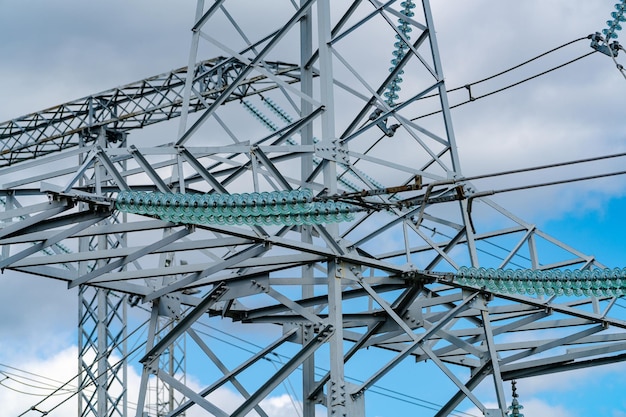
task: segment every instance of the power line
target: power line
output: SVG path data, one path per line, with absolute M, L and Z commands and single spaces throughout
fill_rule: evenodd
M 5 382 L 7 380 L 14 380 L 12 379 L 7 376 L 6 378 L 0 381 L 0 386 L 20 394 L 32 396 L 41 397 L 45 396 L 46 397 L 62 395 L 66 395 L 70 392 L 74 392 L 73 391 L 63 392 L 59 392 L 52 394 L 44 394 L 46 393 L 39 394 L 32 392 L 30 392 L 22 391 L 16 388 L 6 385 Z
M 504 91 L 537 78 L 576 62 L 597 52 L 598 51 L 592 51 L 559 65 L 547 70 L 501 88 L 479 96 L 473 96 L 469 99 L 449 107 L 451 109 L 453 109 L 478 100 Z M 412 121 L 418 120 L 430 116 L 443 112 L 440 110 L 410 119 Z
M 493 177 L 528 172 L 533 171 L 553 168 L 598 161 L 615 158 L 626 157 L 626 152 L 622 152 L 620 153 L 610 154 L 562 162 L 540 165 L 532 167 L 523 168 L 504 171 L 493 173 L 476 175 L 462 178 L 468 181 Z
M 560 167 L 568 166 L 616 158 L 626 157 L 626 152 L 618 153 L 598 156 L 563 162 L 554 163 L 525 168 L 504 171 L 493 173 L 462 177 L 458 179 L 459 182 L 490 178 L 500 176 L 509 175 Z M 495 194 L 549 186 L 589 180 L 622 175 L 626 174 L 626 171 L 613 172 L 574 178 L 572 179 L 562 180 L 501 189 L 481 192 L 476 193 L 470 197 L 471 199 Z M 426 229 L 448 239 L 453 237 L 439 231 L 435 228 L 429 228 L 423 225 L 421 226 Z M 504 258 L 486 250 L 478 248 L 476 249 L 481 252 L 500 260 L 504 260 Z M 502 250 L 507 251 L 507 249 L 492 242 L 485 241 L 485 243 Z M 531 260 L 527 257 L 516 253 L 516 256 L 528 261 Z M 513 262 L 510 262 L 511 265 L 520 266 Z
M 61 383 L 63 382 L 43 375 L 38 374 L 18 368 L 8 365 L 1 363 L 0 362 L 0 367 L 2 367 L 10 369 L 30 375 L 35 376 L 39 378 L 48 380 L 57 383 Z M 4 371 L 0 371 L 0 373 L 7 374 L 11 375 L 11 373 Z M 31 380 L 36 382 L 40 382 L 39 381 L 35 381 L 34 379 L 30 379 Z M 22 376 L 23 379 L 29 379 L 25 377 Z M 16 373 L 15 376 L 19 376 Z
M 505 188 L 476 193 L 472 197 L 484 196 L 501 193 L 524 190 L 549 186 L 566 184 L 568 183 L 584 181 L 609 177 L 622 175 L 626 174 L 626 170 L 622 171 L 619 171 L 608 173 L 599 174 L 567 179 L 560 180 L 540 183 L 528 185 L 512 187 Z
M 80 372 L 72 377 L 44 398 L 28 409 L 16 417 L 21 417 L 33 410 L 41 411 L 36 408 L 54 395 L 61 391 L 84 372 L 82 369 Z M 127 340 L 134 334 L 145 326 L 150 320 L 146 320 L 124 338 L 114 345 L 110 346 L 110 350 L 103 352 L 98 357 L 94 358 L 94 362 L 104 357 L 110 355 L 108 354 Z M 145 345 L 148 341 L 145 341 L 140 344 L 115 363 L 107 366 L 106 370 L 108 371 L 120 365 L 124 361 L 128 359 L 134 353 Z M 65 399 L 43 413 L 48 414 L 59 407 L 77 394 L 82 390 L 93 383 L 93 381 L 86 385 L 87 386 L 80 387 L 74 391 Z
M 505 74 L 528 64 L 538 59 L 548 55 L 561 49 L 578 42 L 587 39 L 591 39 L 592 35 L 587 36 L 581 37 L 565 43 L 527 60 L 519 64 L 514 66 L 495 74 L 469 84 L 467 84 L 471 86 L 482 83 Z M 452 92 L 466 88 L 464 85 L 463 87 L 458 87 L 450 90 L 447 92 Z
M 626 152 L 604 155 L 574 160 L 547 164 L 530 167 L 509 170 L 492 173 L 461 177 L 458 180 L 458 182 L 479 180 L 501 176 L 517 174 L 581 164 L 617 158 L 626 157 Z M 564 184 L 569 183 L 589 180 L 622 175 L 626 174 L 626 170 L 598 174 L 566 179 L 533 184 L 487 191 L 474 194 L 472 198 L 500 193 Z
M 0 384 L 5 381 L 8 380 L 14 381 L 16 383 L 28 387 L 40 390 L 46 390 L 50 391 L 56 388 L 56 386 L 36 380 L 32 378 L 27 378 L 16 374 L 3 371 L 0 371 L 0 374 L 5 376 L 4 380 L 0 381 Z M 19 379 L 20 378 L 24 379 L 41 384 L 45 384 L 45 386 L 32 384 Z M 73 387 L 74 388 L 65 391 L 72 391 L 77 388 Z M 5 387 L 10 388 L 6 384 Z
M 598 51 L 593 51 L 541 72 L 506 86 L 482 95 L 477 96 L 473 96 L 471 92 L 471 87 L 503 75 L 559 50 L 582 40 L 590 39 L 592 35 L 575 39 L 536 56 L 500 72 L 477 81 L 445 91 L 448 93 L 466 89 L 468 90 L 470 96 L 468 100 L 459 103 L 450 107 L 450 110 L 472 102 L 504 91 L 542 76 L 569 65 L 593 54 Z M 441 113 L 443 111 L 439 110 L 410 119 L 412 121 L 418 120 L 430 116 Z M 438 93 L 421 97 L 420 100 L 437 97 Z

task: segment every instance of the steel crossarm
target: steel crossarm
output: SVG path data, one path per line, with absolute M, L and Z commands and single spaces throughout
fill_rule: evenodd
M 602 317 L 571 306 L 563 305 L 552 305 L 547 309 L 553 313 L 547 313 L 545 308 L 538 308 L 532 304 L 517 303 L 512 305 L 489 308 L 493 337 L 500 337 L 507 333 L 549 331 L 555 329 L 586 327 L 585 329 L 559 339 L 548 339 L 534 338 L 525 343 L 497 343 L 497 349 L 502 355 L 501 363 L 506 364 L 562 346 L 566 346 L 618 342 L 623 340 L 624 336 L 619 334 L 596 336 L 592 335 L 605 329 L 610 324 L 622 326 L 622 322 L 610 320 L 606 322 Z M 452 330 L 439 329 L 429 340 L 439 342 L 447 339 L 451 344 L 439 348 L 434 352 L 446 361 L 464 366 L 476 366 L 469 356 L 460 361 L 461 355 L 480 357 L 486 351 L 473 346 L 483 342 L 485 336 L 478 324 L 477 326 Z M 399 329 L 392 331 L 387 327 L 386 334 L 379 329 L 382 310 L 376 318 L 371 318 L 370 323 L 378 323 L 375 332 L 369 331 L 367 344 L 364 339 L 359 343 L 364 346 L 377 346 L 397 351 L 401 343 L 411 342 L 412 338 L 401 335 L 406 332 Z M 290 309 L 285 306 L 278 306 L 246 311 L 244 317 L 247 322 L 257 322 L 291 320 L 293 316 L 284 316 Z M 430 329 L 429 323 L 439 321 L 443 313 L 428 313 L 423 312 L 424 329 Z M 325 300 L 321 297 L 297 302 L 302 306 L 324 305 Z M 476 313 L 473 309 L 455 317 L 455 324 L 460 319 L 470 320 Z M 452 297 L 441 297 L 440 305 L 446 305 L 451 300 L 461 300 L 459 291 Z M 423 299 L 418 299 L 415 304 L 421 308 L 427 308 L 437 304 L 433 302 L 419 303 Z M 362 291 L 354 290 L 349 297 L 361 297 L 367 294 Z M 504 352 L 522 349 L 526 352 L 506 356 Z M 551 318 L 556 312 L 572 318 Z M 586 303 L 577 303 L 580 309 L 593 302 L 588 299 Z M 428 358 L 422 354 L 416 354 L 417 362 Z M 346 322 L 352 320 L 353 315 L 346 314 Z M 367 322 L 366 314 L 359 319 Z M 237 313 L 232 310 L 233 318 L 237 318 Z M 380 334 L 380 337 L 373 338 L 373 334 Z M 615 344 L 613 348 L 618 349 L 619 345 Z M 413 307 L 411 314 L 416 315 Z M 382 286 L 377 291 L 383 290 Z
M 117 261 L 113 261 L 102 267 L 94 270 L 76 279 L 69 284 L 69 288 L 84 284 L 97 277 L 108 272 L 118 269 L 120 270 L 127 264 L 169 244 L 191 233 L 191 228 L 186 227 L 180 230 L 167 236 L 163 239 L 152 244 L 144 246 L 143 248 L 127 255 Z
M 181 113 L 187 66 L 168 72 L 62 104 L 0 123 L 0 168 L 78 146 L 80 135 L 88 142 L 93 140 L 98 127 L 106 127 L 108 138 L 113 141 L 126 132 L 179 117 Z M 239 79 L 229 100 L 237 100 L 275 88 L 275 84 L 265 82 L 265 77 L 257 76 L 250 78 L 240 77 L 246 65 L 232 58 L 217 57 L 197 63 L 193 73 L 193 88 L 197 92 L 189 106 L 189 111 L 194 112 L 205 108 L 204 102 L 213 102 L 224 89 L 229 87 L 234 79 Z M 288 85 L 300 80 L 300 66 L 279 62 L 265 61 L 264 66 Z

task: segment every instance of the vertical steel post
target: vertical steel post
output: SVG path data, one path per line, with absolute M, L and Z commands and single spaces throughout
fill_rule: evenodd
M 489 313 L 486 308 L 481 310 L 481 315 L 489 356 L 492 366 L 492 375 L 499 407 L 503 417 L 507 409 L 503 382 L 500 370 L 498 354 L 493 335 Z
M 183 101 L 179 126 L 178 138 L 182 137 L 186 130 L 189 110 L 190 99 L 192 91 L 193 82 L 200 36 L 200 30 L 198 29 L 193 30 L 193 31 L 189 57 L 184 91 L 183 96 Z M 197 0 L 196 12 L 194 22 L 194 29 L 195 27 L 195 23 L 199 21 L 202 16 L 204 9 L 204 0 Z
M 78 416 L 83 417 L 127 417 L 127 362 L 125 357 L 127 353 L 126 332 L 127 312 L 126 296 L 116 294 L 108 290 L 85 286 L 79 288 L 78 358 L 80 395 L 78 397 Z M 91 251 L 106 250 L 109 245 L 108 236 L 102 235 L 92 241 L 87 237 L 79 239 L 79 251 L 84 252 Z M 96 180 L 96 190 L 101 193 L 103 184 L 99 180 L 105 177 L 104 167 L 96 163 L 91 178 Z M 108 144 L 104 128 L 100 128 L 95 142 L 104 149 Z M 79 266 L 79 274 L 84 275 L 95 267 L 83 261 Z M 80 178 L 79 183 L 84 184 L 84 178 Z M 82 138 L 80 146 L 85 146 Z M 79 160 L 79 167 L 83 160 Z
M 184 384 L 186 381 L 186 369 L 185 365 L 186 357 L 186 349 L 185 336 L 173 341 L 166 352 L 160 356 L 158 363 L 161 370 Z M 156 402 L 157 417 L 160 417 L 168 415 L 183 403 L 185 398 L 181 396 L 177 397 L 176 392 L 173 386 L 163 381 L 159 378 L 155 378 Z M 157 331 L 156 341 L 160 340 L 159 333 L 168 334 L 174 327 L 175 323 L 169 318 L 160 317 L 157 324 Z
M 305 67 L 313 52 L 313 15 L 310 9 L 300 23 L 300 41 L 301 91 L 308 96 L 313 96 L 313 73 L 310 67 Z M 315 387 L 315 355 L 312 355 L 303 362 L 302 369 L 302 385 L 303 417 L 315 417 L 315 399 L 309 399 L 309 395 Z M 312 155 L 307 155 L 302 158 L 301 171 L 301 178 L 304 182 L 313 171 L 313 160 Z M 306 124 L 301 131 L 301 145 L 313 145 L 313 129 L 311 124 Z M 302 327 L 302 343 L 304 347 L 314 337 L 312 325 L 303 322 Z M 301 241 L 310 245 L 313 241 L 312 234 L 312 226 L 302 226 Z M 312 104 L 302 97 L 300 107 L 301 119 L 306 117 L 312 113 Z M 302 278 L 305 282 L 314 279 L 314 267 L 305 264 L 302 268 Z M 314 294 L 313 285 L 302 285 L 302 299 L 311 298 Z M 307 0 L 300 0 L 301 8 Z
M 329 341 L 330 359 L 330 379 L 328 386 L 326 399 L 329 417 L 347 417 L 346 396 L 343 355 L 343 323 L 341 278 L 337 270 L 338 266 L 335 261 L 328 261 L 327 266 L 329 322 L 334 332 Z M 322 141 L 331 142 L 333 146 L 339 146 L 335 133 L 335 110 L 332 59 L 331 42 L 331 9 L 330 0 L 319 0 L 318 5 L 318 22 L 320 89 L 321 102 L 325 107 L 325 111 L 322 116 Z M 323 172 L 324 178 L 324 183 L 328 193 L 333 194 L 337 192 L 337 170 L 335 161 L 326 161 Z M 338 239 L 338 228 L 336 224 L 330 224 L 325 227 L 333 239 Z

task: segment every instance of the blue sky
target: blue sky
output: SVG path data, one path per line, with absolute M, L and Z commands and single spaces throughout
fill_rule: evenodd
M 0 0 L 0 57 L 0 121 L 186 65 L 194 2 L 150 0 L 82 2 L 78 0 Z M 626 151 L 626 125 L 623 118 L 626 105 L 626 82 L 608 57 L 597 54 L 558 71 L 502 93 L 453 110 L 454 123 L 465 175 L 475 175 Z M 476 0 L 463 2 L 431 0 L 448 88 L 460 86 L 497 72 L 561 44 L 604 28 L 615 1 L 559 0 L 546 1 Z M 625 267 L 626 179 L 622 176 L 499 195 L 494 198 L 514 213 L 583 252 L 593 254 L 608 267 Z M 0 362 L 62 379 L 72 374 L 76 319 L 76 292 L 68 291 L 62 283 L 8 274 L 0 277 Z M 538 381 L 521 381 L 518 387 L 526 415 L 625 417 L 626 409 L 622 393 L 626 384 L 626 366 L 620 365 L 555 376 Z M 515 184 L 531 184 L 555 178 L 568 178 L 624 169 L 623 158 L 546 173 L 522 175 L 478 182 L 483 189 L 502 188 Z M 481 87 L 484 93 L 588 52 L 588 41 L 581 41 L 506 78 Z M 369 394 L 368 416 L 384 417 L 401 414 L 432 415 L 426 408 L 397 401 L 393 409 L 377 407 L 376 394 Z M 21 410 L 33 403 L 34 398 L 0 388 L 0 403 L 16 405 Z M 392 381 L 382 380 L 380 385 L 408 394 L 407 375 Z M 419 398 L 437 399 L 436 393 L 412 392 Z M 290 405 L 277 398 L 277 410 L 287 410 Z M 451 105 L 466 98 L 461 95 L 451 95 Z M 619 61 L 626 65 L 624 54 Z

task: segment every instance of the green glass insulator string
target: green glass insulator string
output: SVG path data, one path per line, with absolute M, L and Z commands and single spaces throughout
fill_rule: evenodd
M 454 275 L 453 281 L 458 284 L 472 287 L 481 288 L 494 292 L 507 294 L 562 296 L 621 296 L 626 294 L 626 268 L 583 270 L 541 270 L 477 268 L 462 266 Z
M 274 113 L 285 122 L 288 123 L 293 123 L 293 119 L 290 115 L 271 99 L 263 96 L 262 100 L 265 105 Z
M 278 126 L 274 123 L 255 106 L 245 99 L 243 102 L 244 107 L 259 121 L 269 130 L 273 132 L 278 131 Z M 263 103 L 274 113 L 278 115 L 282 120 L 288 123 L 292 123 L 293 119 L 287 112 L 278 106 L 275 102 L 268 98 L 262 98 Z M 337 179 L 341 183 L 349 190 L 353 192 L 358 192 L 362 190 L 358 185 L 342 176 Z M 383 188 L 382 184 L 381 184 L 363 172 L 356 170 L 359 176 L 361 176 L 371 183 L 374 187 Z M 287 138 L 286 141 L 289 145 L 296 146 L 298 145 L 296 141 L 291 138 Z M 313 161 L 314 165 L 317 166 L 322 162 L 322 159 L 314 156 Z M 355 176 L 357 175 L 353 172 L 355 169 L 353 166 L 348 172 Z M 340 164 L 341 168 L 348 169 L 348 166 L 344 164 Z M 318 143 L 318 140 L 314 138 L 314 143 Z
M 233 194 L 193 194 L 128 191 L 119 191 L 116 201 L 116 208 L 123 212 L 156 216 L 162 219 L 179 223 L 204 224 L 286 225 L 307 224 L 317 224 L 350 221 L 354 219 L 354 213 L 360 209 L 344 202 L 326 201 L 314 201 L 311 189 L 297 190 Z
M 608 20 L 606 23 L 608 27 L 602 30 L 602 32 L 605 36 L 606 42 L 608 42 L 612 39 L 617 39 L 619 34 L 615 33 L 622 30 L 621 22 L 626 22 L 626 18 L 624 15 L 626 11 L 626 0 L 621 0 L 622 1 L 614 5 L 616 11 L 612 12 L 611 16 L 614 20 Z
M 399 97 L 398 92 L 402 89 L 399 85 L 403 80 L 401 76 L 403 75 L 404 71 L 400 69 L 387 87 L 387 91 L 383 94 L 386 98 L 385 102 L 391 107 L 395 106 L 395 102 Z M 390 72 L 393 72 L 397 67 L 405 56 L 409 48 L 403 37 L 396 33 L 395 37 L 397 41 L 394 44 L 395 49 L 392 53 L 394 57 L 391 61 L 392 67 L 388 68 Z M 412 30 L 408 21 L 401 18 L 397 20 L 399 24 L 397 27 L 398 31 L 408 40 L 411 38 L 409 34 Z M 412 11 L 417 5 L 411 0 L 401 2 L 402 9 L 400 13 L 409 18 L 414 16 L 414 12 Z
M 205 214 L 195 215 L 188 215 L 169 212 L 159 215 L 161 219 L 178 223 L 193 224 L 243 225 L 307 225 L 350 221 L 354 219 L 354 215 L 351 207 L 341 202 L 339 206 L 329 206 L 322 203 L 314 203 L 315 208 L 310 212 L 293 212 L 274 214 L 245 215 L 240 213 L 220 213 L 208 212 Z
M 257 108 L 248 101 L 243 99 L 242 103 L 245 108 L 260 122 L 269 130 L 274 132 L 278 130 L 278 126 L 274 123 Z
M 115 206 L 121 211 L 142 214 L 159 214 L 163 213 L 180 214 L 204 213 L 208 211 L 217 214 L 271 214 L 311 212 L 314 208 L 312 190 L 290 190 L 258 193 L 228 194 L 191 194 L 130 191 L 119 191 Z

